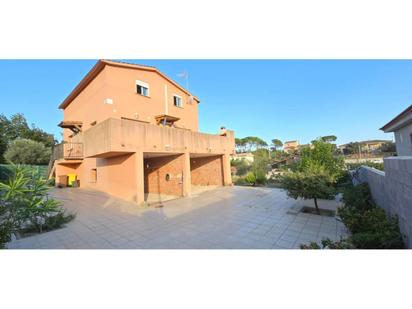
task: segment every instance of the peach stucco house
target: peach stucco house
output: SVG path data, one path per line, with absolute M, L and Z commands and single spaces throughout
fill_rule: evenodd
M 230 155 L 234 153 L 234 132 L 221 128 L 219 134 L 206 134 L 198 132 L 198 109 L 199 99 L 155 68 L 120 62 L 100 60 L 96 64 L 62 103 L 59 107 L 64 113 L 64 119 L 59 125 L 63 130 L 64 141 L 55 147 L 51 164 L 51 172 L 56 178 L 56 183 L 66 175 L 75 174 L 79 182 L 80 187 L 100 190 L 121 198 L 143 204 L 148 193 L 164 194 L 170 196 L 187 196 L 191 194 L 192 186 L 216 186 L 231 185 Z

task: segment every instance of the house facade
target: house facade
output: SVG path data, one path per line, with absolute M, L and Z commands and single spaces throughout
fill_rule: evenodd
M 297 141 L 286 141 L 283 145 L 283 147 L 284 151 L 290 153 L 298 150 L 299 148 L 299 142 Z
M 397 116 L 380 129 L 387 133 L 393 132 L 395 137 L 396 148 L 398 156 L 412 156 L 412 105 L 411 105 Z
M 230 157 L 234 152 L 234 132 L 222 128 L 218 134 L 207 134 L 198 132 L 198 109 L 199 99 L 155 68 L 120 62 L 100 60 L 96 64 L 62 103 L 59 107 L 63 110 L 64 117 L 59 126 L 63 128 L 63 143 L 55 147 L 51 165 L 58 184 L 67 175 L 76 175 L 80 187 L 101 190 L 118 197 L 138 203 L 144 203 L 146 194 L 153 193 L 174 196 L 190 196 L 192 186 L 231 185 Z
M 357 145 L 356 153 L 360 153 L 359 152 L 370 154 L 379 153 L 384 145 L 393 142 L 390 140 L 365 140 L 367 141 L 363 141 L 345 144 L 341 145 L 338 147 L 345 155 L 350 153 L 349 147 L 354 144 Z
M 236 161 L 239 161 L 244 160 L 250 163 L 253 163 L 254 161 L 254 154 L 249 152 L 247 153 L 236 153 L 231 156 L 231 160 L 232 159 Z

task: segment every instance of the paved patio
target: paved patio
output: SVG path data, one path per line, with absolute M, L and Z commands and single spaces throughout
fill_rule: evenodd
M 187 198 L 164 202 L 161 208 L 143 208 L 99 192 L 76 189 L 54 189 L 50 194 L 63 202 L 66 209 L 77 213 L 77 217 L 64 228 L 46 233 L 12 241 L 8 246 L 11 249 L 213 249 L 282 249 L 299 248 L 299 244 L 314 241 L 319 241 L 323 238 L 339 239 L 345 232 L 343 225 L 334 218 L 300 213 L 288 213 L 298 205 L 305 203 L 309 205 L 311 201 L 296 201 L 287 197 L 285 192 L 279 189 L 238 187 L 225 187 L 199 193 Z

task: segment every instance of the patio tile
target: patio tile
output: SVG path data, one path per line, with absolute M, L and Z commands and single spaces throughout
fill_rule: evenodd
M 77 212 L 75 220 L 62 229 L 14 241 L 8 244 L 8 248 L 33 248 L 56 249 L 63 248 L 78 249 L 82 248 L 99 249 L 170 249 L 283 249 L 298 248 L 301 242 L 315 241 L 324 236 L 336 238 L 347 231 L 335 219 L 300 213 L 293 215 L 286 213 L 297 201 L 288 198 L 283 190 L 262 188 L 224 187 L 188 198 L 165 202 L 163 209 L 142 208 L 99 192 L 94 192 L 78 189 L 53 190 L 53 195 L 62 200 L 66 209 Z

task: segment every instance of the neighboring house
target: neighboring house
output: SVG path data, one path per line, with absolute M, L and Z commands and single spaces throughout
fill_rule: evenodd
M 398 156 L 412 156 L 412 105 L 411 105 L 388 123 L 381 128 L 385 133 L 394 132 L 395 137 L 396 148 Z
M 360 150 L 362 153 L 375 153 L 380 152 L 381 149 L 384 144 L 390 143 L 393 141 L 389 140 L 368 140 L 364 141 L 356 142 L 360 147 L 359 151 L 357 148 L 356 152 L 357 154 Z M 350 144 L 343 144 L 338 147 L 344 154 L 348 153 L 347 149 Z
M 231 156 L 231 157 L 234 161 L 235 160 L 239 161 L 243 159 L 251 163 L 255 162 L 254 161 L 254 157 L 253 153 L 236 153 Z
M 299 142 L 297 141 L 288 141 L 284 143 L 283 146 L 284 151 L 290 153 L 295 151 L 299 149 Z
M 145 202 L 145 193 L 152 193 L 176 196 L 188 196 L 191 192 L 191 186 L 224 185 L 231 185 L 230 155 L 234 153 L 234 132 L 222 128 L 219 134 L 206 134 L 198 132 L 198 109 L 199 99 L 155 68 L 120 62 L 100 60 L 80 82 L 59 107 L 64 113 L 64 120 L 58 125 L 64 129 L 64 142 L 56 146 L 50 166 L 58 184 L 66 175 L 75 174 L 81 187 L 101 190 L 118 197 L 140 203 Z

